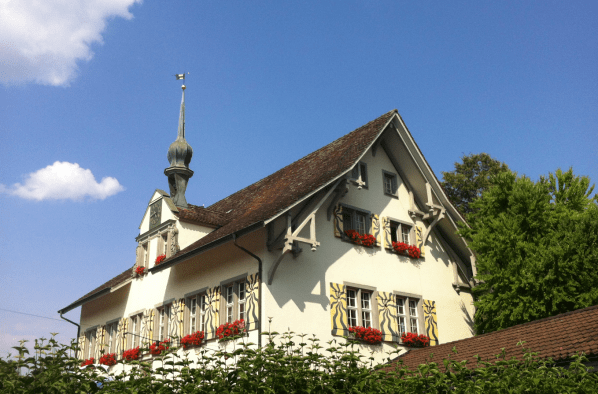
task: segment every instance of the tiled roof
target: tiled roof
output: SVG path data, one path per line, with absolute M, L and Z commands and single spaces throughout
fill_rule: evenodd
M 160 267 L 166 266 L 169 260 L 181 258 L 197 249 L 270 218 L 310 193 L 317 190 L 350 169 L 381 132 L 392 116 L 399 112 L 395 109 L 366 124 L 320 149 L 302 158 L 267 177 L 225 198 L 206 208 L 196 206 L 189 204 L 189 209 L 179 209 L 179 219 L 182 220 L 221 226 L 163 262 Z M 75 304 L 94 294 L 123 282 L 130 277 L 131 268 L 88 293 L 71 305 Z
M 400 361 L 411 370 L 415 370 L 419 364 L 424 364 L 429 361 L 429 356 L 433 353 L 432 361 L 442 365 L 442 360 L 449 357 L 457 361 L 468 360 L 467 367 L 474 368 L 476 363 L 475 355 L 479 355 L 482 361 L 491 361 L 496 359 L 496 355 L 501 353 L 501 349 L 505 348 L 507 359 L 515 358 L 521 359 L 523 354 L 521 346 L 515 346 L 518 342 L 525 341 L 524 347 L 538 353 L 538 357 L 545 358 L 552 357 L 555 361 L 567 359 L 577 352 L 583 352 L 587 355 L 598 355 L 598 305 L 522 324 L 487 334 L 478 335 L 474 337 L 427 348 L 413 349 L 391 361 L 390 366 L 383 369 L 394 370 L 395 365 Z M 452 347 L 456 347 L 457 355 L 452 352 Z
M 311 192 L 316 190 L 350 169 L 379 134 L 390 119 L 397 111 L 393 110 L 387 113 L 320 149 L 306 156 L 263 179 L 206 208 L 214 211 L 230 213 L 231 219 L 229 223 L 205 236 L 169 258 L 171 259 L 180 256 L 257 223 L 268 219 L 291 205 Z
M 188 208 L 186 209 L 179 208 L 178 216 L 181 221 L 192 223 L 212 225 L 218 227 L 225 225 L 230 220 L 225 213 L 219 212 L 209 208 L 200 207 L 188 203 Z

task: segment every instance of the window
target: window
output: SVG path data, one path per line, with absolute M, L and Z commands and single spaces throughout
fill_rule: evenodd
M 108 354 L 113 353 L 116 351 L 116 341 L 118 321 L 114 322 L 106 325 L 106 346 L 107 352 Z
M 365 187 L 366 188 L 368 187 L 367 172 L 367 167 L 366 163 L 359 162 L 353 169 L 351 175 L 351 180 L 359 186 L 359 188 Z
M 383 170 L 383 179 L 384 193 L 391 196 L 398 197 L 398 190 L 397 175 L 393 173 L 389 172 Z
M 406 244 L 410 244 L 411 238 L 410 234 L 413 227 L 407 224 L 390 220 L 390 234 L 391 242 L 401 242 Z
M 419 305 L 420 299 L 413 297 L 397 296 L 397 312 L 399 335 L 408 332 L 418 334 L 420 333 L 419 324 L 420 320 Z
M 165 255 L 168 256 L 168 244 L 167 240 L 168 236 L 166 232 L 165 234 L 160 235 L 159 241 L 158 244 L 157 256 L 161 255 Z
M 86 343 L 85 352 L 84 358 L 87 359 L 94 357 L 96 342 L 96 328 L 93 328 L 85 332 Z
M 166 305 L 158 309 L 158 341 L 162 341 L 166 338 L 168 338 L 168 325 L 170 320 L 171 312 L 171 305 Z
M 342 214 L 343 224 L 343 231 L 354 230 L 362 234 L 369 233 L 371 225 L 370 216 L 369 212 L 343 206 Z
M 232 323 L 236 320 L 242 319 L 247 321 L 246 310 L 246 298 L 247 294 L 246 283 L 243 279 L 242 281 L 234 282 L 223 286 L 223 302 L 225 306 L 225 314 L 223 317 L 224 322 Z
M 141 262 L 141 266 L 148 268 L 149 266 L 149 258 L 148 247 L 148 243 L 146 243 L 142 245 L 142 251 Z
M 188 312 L 184 326 L 184 335 L 193 334 L 198 331 L 206 332 L 206 315 L 208 306 L 206 293 L 202 291 L 200 294 L 196 292 L 186 296 L 187 300 L 187 308 Z
M 353 288 L 347 288 L 347 306 L 348 326 L 362 326 L 367 328 L 372 326 L 372 292 L 365 290 Z
M 130 334 L 130 339 L 129 343 L 131 344 L 130 348 L 135 348 L 141 345 L 141 339 L 140 335 L 141 329 L 140 330 L 142 315 L 138 314 L 131 317 L 131 322 L 129 336 Z

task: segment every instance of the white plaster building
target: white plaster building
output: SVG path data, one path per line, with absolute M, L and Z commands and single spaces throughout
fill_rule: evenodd
M 153 192 L 140 222 L 136 264 L 58 312 L 63 313 L 80 306 L 82 331 L 79 338 L 83 359 L 100 356 L 101 352 L 121 354 L 124 350 L 168 337 L 181 337 L 199 330 L 206 332 L 203 346 L 218 348 L 217 328 L 222 323 L 242 318 L 247 324 L 249 340 L 261 344 L 259 332 L 268 329 L 268 317 L 272 317 L 271 330 L 314 334 L 323 341 L 348 335 L 348 326 L 370 326 L 382 330 L 383 342 L 379 345 L 362 345 L 368 352 L 374 350 L 377 361 L 383 361 L 386 351 L 400 343 L 401 331 L 425 333 L 434 345 L 471 337 L 474 309 L 470 290 L 476 262 L 463 239 L 456 235 L 457 222 L 464 220 L 447 199 L 438 181 L 397 111 L 393 110 L 269 176 L 206 208 L 187 204 L 185 197 L 186 184 L 193 173 L 188 167 L 192 152 L 184 138 L 184 91 L 178 137 L 169 150 L 170 167 L 164 171 L 169 178 L 170 194 L 160 190 Z M 403 241 L 421 248 L 421 257 L 413 258 L 397 253 L 392 246 L 392 241 Z M 347 235 L 347 229 L 374 235 L 375 244 L 369 247 L 353 243 Z M 135 275 L 136 267 L 147 267 L 147 275 Z M 166 260 L 155 266 L 156 256 L 166 254 Z

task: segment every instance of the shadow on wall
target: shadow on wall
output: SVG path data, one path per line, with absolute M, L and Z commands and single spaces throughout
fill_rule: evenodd
M 469 328 L 470 332 L 473 335 L 471 336 L 475 335 L 474 322 L 473 318 L 469 313 L 463 301 L 460 302 L 460 307 L 464 317 L 464 319 Z

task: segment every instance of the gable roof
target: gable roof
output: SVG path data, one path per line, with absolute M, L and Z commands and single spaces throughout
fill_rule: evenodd
M 434 354 L 432 361 L 442 366 L 442 360 L 447 357 L 457 361 L 468 360 L 466 368 L 474 368 L 476 363 L 475 355 L 479 356 L 482 361 L 489 361 L 496 360 L 496 355 L 500 353 L 502 348 L 505 348 L 507 360 L 513 357 L 521 361 L 523 354 L 521 347 L 516 345 L 519 341 L 525 341 L 524 347 L 538 353 L 541 358 L 551 357 L 556 361 L 568 359 L 577 352 L 583 352 L 587 355 L 598 355 L 598 305 L 522 324 L 494 332 L 426 348 L 413 349 L 391 361 L 388 367 L 382 368 L 388 371 L 393 370 L 400 361 L 411 370 L 415 370 L 420 364 L 424 364 L 430 361 L 430 355 Z M 457 355 L 452 352 L 453 346 L 458 351 Z

